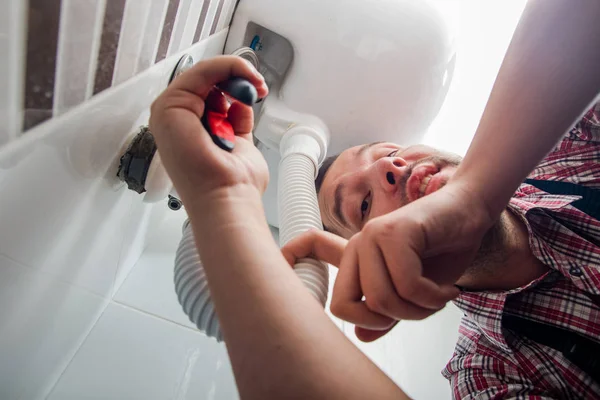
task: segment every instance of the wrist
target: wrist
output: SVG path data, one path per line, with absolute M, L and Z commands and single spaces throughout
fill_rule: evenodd
M 222 187 L 205 193 L 200 193 L 196 195 L 189 195 L 182 199 L 193 226 L 202 231 L 212 231 L 226 227 L 228 229 L 236 226 L 260 223 L 266 224 L 262 202 L 262 197 L 260 191 L 252 185 L 246 184 Z
M 454 177 L 449 181 L 447 189 L 453 191 L 455 195 L 461 199 L 460 201 L 463 205 L 463 210 L 467 211 L 469 219 L 482 229 L 486 230 L 493 225 L 500 215 L 501 211 L 496 209 L 497 207 L 487 199 L 484 192 L 479 190 L 480 185 L 466 178 L 462 177 L 458 178 Z

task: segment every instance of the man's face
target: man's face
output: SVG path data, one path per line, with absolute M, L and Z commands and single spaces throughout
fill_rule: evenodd
M 422 145 L 412 146 L 404 148 L 392 143 L 381 142 L 354 147 L 342 152 L 338 158 L 331 166 L 326 174 L 319 193 L 319 202 L 323 223 L 331 231 L 347 238 L 359 231 L 369 219 L 391 212 L 419 198 L 429 194 L 443 187 L 454 173 L 460 161 L 459 156 Z

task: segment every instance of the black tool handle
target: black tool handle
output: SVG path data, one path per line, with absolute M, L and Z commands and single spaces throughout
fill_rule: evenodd
M 237 77 L 233 77 L 216 85 L 218 88 L 232 97 L 238 100 L 247 105 L 251 106 L 258 101 L 258 95 L 255 87 L 248 81 L 242 78 Z

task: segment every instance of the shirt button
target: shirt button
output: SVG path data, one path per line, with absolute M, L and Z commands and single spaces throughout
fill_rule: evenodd
M 569 271 L 570 274 L 576 277 L 581 277 L 583 274 L 583 272 L 581 268 L 575 267 L 571 267 Z

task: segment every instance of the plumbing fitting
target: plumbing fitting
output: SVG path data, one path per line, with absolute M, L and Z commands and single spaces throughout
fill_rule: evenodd
M 170 209 L 175 210 L 180 209 L 182 205 L 175 192 L 170 179 L 163 165 L 159 154 L 157 150 L 154 138 L 147 126 L 143 126 L 138 133 L 134 136 L 126 150 L 120 159 L 117 176 L 121 180 L 126 183 L 128 188 L 140 194 L 144 194 L 143 201 L 147 203 L 154 203 L 162 200 L 168 197 L 168 205 Z
M 302 154 L 307 157 L 312 161 L 314 169 L 314 179 L 317 176 L 320 164 L 324 161 L 327 151 L 328 135 L 323 133 L 316 129 L 310 126 L 300 125 L 294 125 L 283 136 L 279 145 L 282 162 L 287 157 L 293 154 Z
M 259 70 L 259 61 L 258 57 L 253 49 L 249 47 L 242 47 L 231 53 L 231 54 L 235 56 L 238 56 L 244 59 L 252 64 L 256 70 Z
M 182 201 L 177 198 L 171 195 L 168 195 L 168 199 L 167 204 L 170 209 L 176 211 L 182 208 Z
M 147 126 L 143 126 L 131 141 L 127 149 L 120 159 L 120 162 L 117 174 L 118 178 L 125 182 L 128 188 L 140 194 L 146 191 L 145 185 L 151 163 L 156 151 L 156 146 L 155 141 Z

